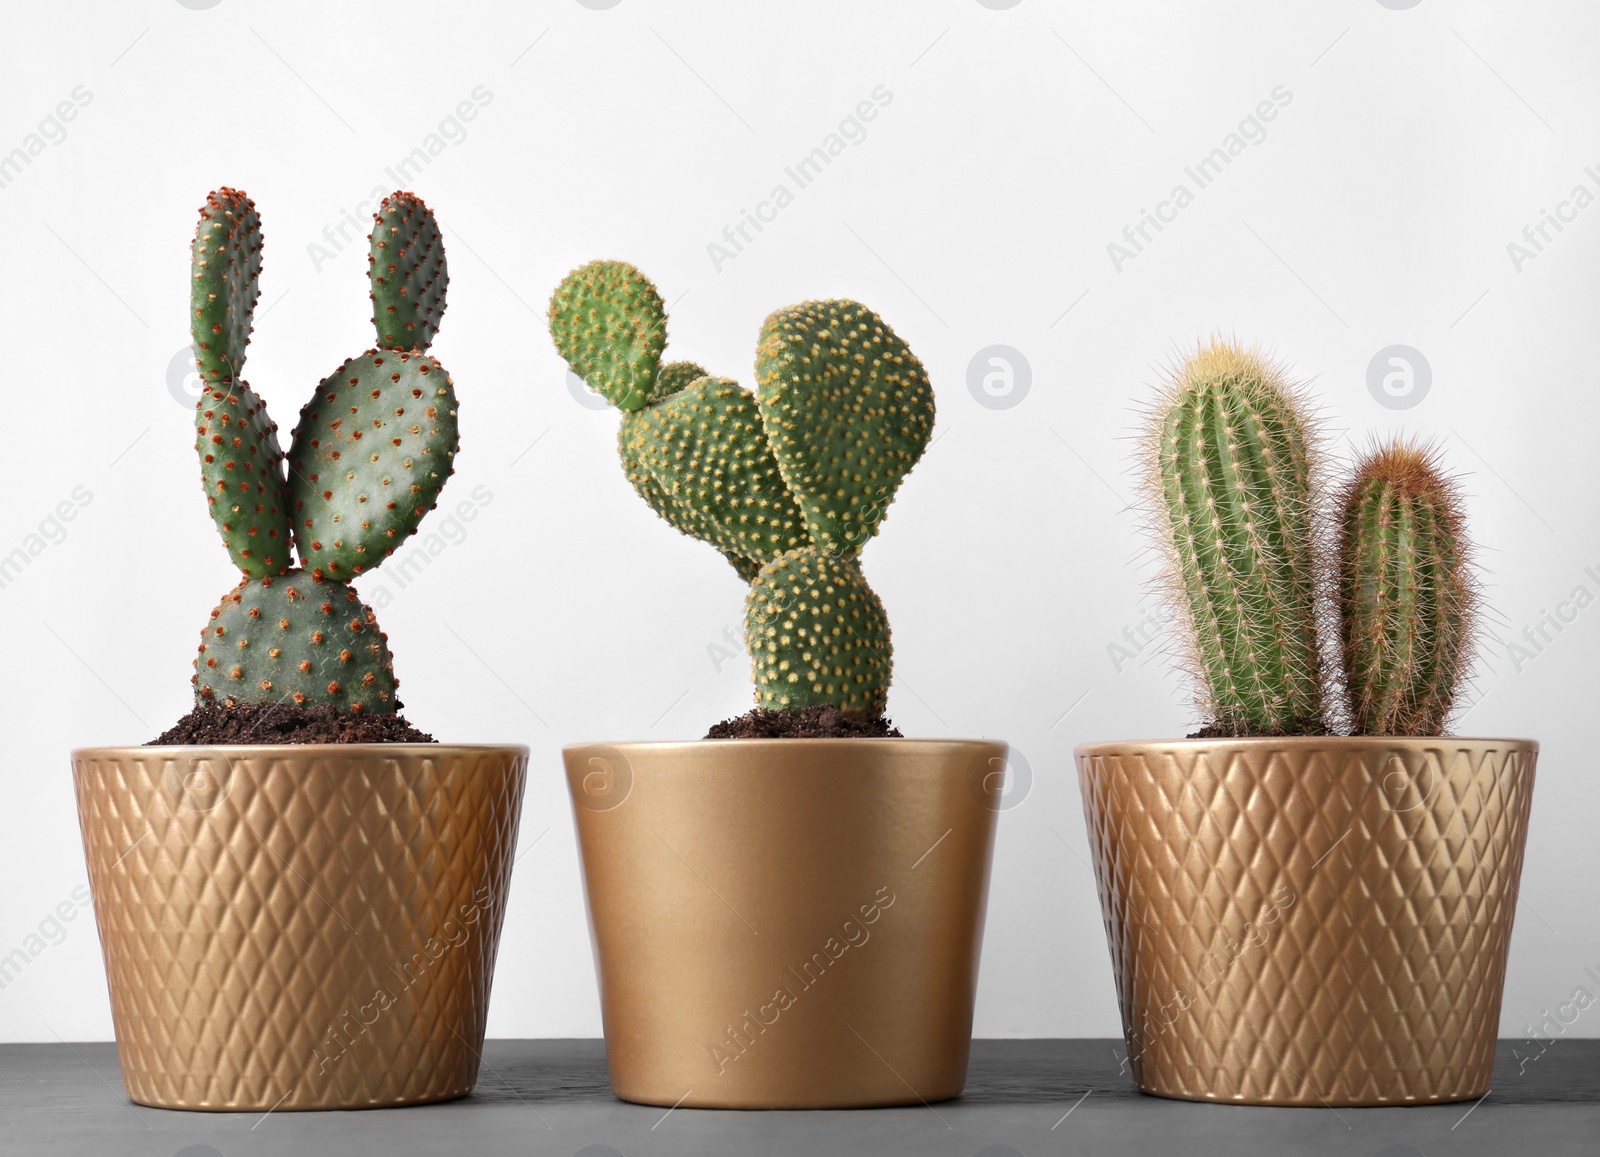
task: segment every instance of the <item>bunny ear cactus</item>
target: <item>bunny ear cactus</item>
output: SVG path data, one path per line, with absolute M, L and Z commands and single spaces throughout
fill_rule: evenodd
M 1390 442 L 1363 455 L 1342 498 L 1339 558 L 1339 604 L 1345 675 L 1356 734 L 1434 736 L 1442 733 L 1467 665 L 1477 604 L 1458 486 L 1440 472 L 1435 451 L 1410 442 Z
M 876 717 L 885 707 L 892 668 L 889 629 L 881 604 L 859 568 L 860 547 L 876 532 L 889 502 L 927 444 L 934 418 L 933 393 L 920 362 L 877 314 L 853 301 L 816 301 L 781 310 L 768 317 L 758 342 L 755 395 L 691 362 L 665 362 L 666 314 L 654 285 L 631 264 L 593 261 L 569 274 L 552 296 L 548 320 L 557 349 L 574 371 L 624 413 L 617 446 L 627 477 L 647 504 L 677 529 L 713 545 L 751 586 L 746 605 L 746 636 L 759 707 L 794 711 L 827 703 L 856 718 Z
M 427 353 L 444 311 L 447 276 L 443 245 L 432 213 L 419 197 L 400 191 L 385 199 L 374 216 L 369 273 L 379 347 L 347 361 L 321 382 L 300 415 L 286 458 L 264 403 L 240 377 L 261 270 L 262 232 L 254 204 L 241 192 L 225 188 L 207 197 L 193 244 L 192 326 L 195 360 L 207 385 L 197 407 L 197 450 L 214 521 L 244 580 L 220 602 L 201 638 L 193 681 L 198 702 L 331 704 L 356 712 L 394 713 L 398 706 L 392 656 L 373 612 L 345 582 L 381 563 L 414 532 L 450 475 L 459 440 L 453 382 L 438 361 Z
M 1152 521 L 1168 559 L 1168 580 L 1188 624 L 1189 663 L 1199 682 L 1209 731 L 1229 735 L 1323 734 L 1325 709 L 1318 632 L 1317 598 L 1321 581 L 1316 549 L 1312 460 L 1315 439 L 1304 404 L 1275 367 L 1254 354 L 1219 341 L 1201 349 L 1178 371 L 1153 415 L 1145 442 Z

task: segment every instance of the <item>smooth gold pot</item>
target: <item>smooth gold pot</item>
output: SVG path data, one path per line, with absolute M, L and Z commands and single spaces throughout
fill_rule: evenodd
M 76 794 L 125 1087 L 132 1101 L 161 1108 L 242 1111 L 360 1108 L 426 1103 L 465 1095 L 475 1083 L 526 774 L 526 747 L 417 744 L 91 748 L 73 752 Z
M 964 1086 L 992 847 L 1007 752 L 1003 742 L 885 739 L 782 739 L 569 746 L 564 753 L 583 865 L 600 988 L 612 1088 L 624 1100 L 657 1105 L 757 1109 L 864 1107 L 934 1102 L 956 1096 Z
M 1080 781 L 1134 1081 L 1146 1093 L 1177 1098 L 1268 1105 L 1339 1106 L 1411 1104 L 1476 1099 L 1489 1089 L 1508 948 L 1522 863 L 1538 745 L 1528 740 L 1376 737 L 1219 740 L 1094 744 L 1076 749 Z

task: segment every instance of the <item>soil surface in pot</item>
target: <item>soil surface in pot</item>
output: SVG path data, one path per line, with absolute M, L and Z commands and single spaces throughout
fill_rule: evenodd
M 723 721 L 713 726 L 707 734 L 706 739 L 742 739 L 850 737 L 859 738 L 886 737 L 902 737 L 901 733 L 887 717 L 858 722 L 846 718 L 836 706 L 819 705 L 807 708 L 798 713 L 757 708 L 741 716 Z
M 418 730 L 398 714 L 357 714 L 329 705 L 299 706 L 287 704 L 241 703 L 230 706 L 207 703 L 198 706 L 146 746 L 193 745 L 376 743 L 394 742 L 435 743 L 429 735 Z
M 1291 737 L 1331 737 L 1339 734 L 1328 728 L 1320 719 L 1296 719 L 1295 725 L 1285 729 L 1274 731 L 1251 730 L 1234 726 L 1224 722 L 1212 722 L 1185 737 L 1188 739 L 1268 738 Z

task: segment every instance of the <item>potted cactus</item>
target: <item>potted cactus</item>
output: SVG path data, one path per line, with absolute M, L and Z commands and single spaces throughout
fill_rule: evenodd
M 428 350 L 445 306 L 446 260 L 432 212 L 409 192 L 388 196 L 374 216 L 369 273 L 378 346 L 341 364 L 305 403 L 285 457 L 264 404 L 240 375 L 257 295 L 263 245 L 258 212 L 245 193 L 223 187 L 203 204 L 192 250 L 191 334 L 204 389 L 196 407 L 197 450 L 211 515 L 242 578 L 212 612 L 197 649 L 194 712 L 149 746 L 75 750 L 72 754 L 79 812 L 125 1085 L 133 1101 L 166 1108 L 240 1110 L 353 1108 L 419 1103 L 463 1095 L 474 1086 L 528 755 L 524 747 L 437 745 L 399 716 L 398 682 L 385 634 L 349 581 L 381 564 L 433 509 L 457 451 L 456 401 L 450 377 Z
M 663 362 L 667 319 L 656 287 L 630 264 L 600 261 L 575 269 L 554 292 L 548 317 L 556 347 L 575 372 L 623 413 L 617 448 L 627 477 L 641 497 L 674 528 L 712 544 L 750 586 L 744 610 L 757 707 L 698 742 L 578 744 L 564 750 L 591 916 L 612 1087 L 621 1098 L 652 1104 L 737 1108 L 798 1108 L 912 1104 L 955 1096 L 963 1088 L 996 809 L 992 795 L 1007 751 L 1001 742 L 903 739 L 883 717 L 891 679 L 890 631 L 882 603 L 866 581 L 859 558 L 904 477 L 925 450 L 935 413 L 926 372 L 906 344 L 872 311 L 851 300 L 812 301 L 773 313 L 760 330 L 753 393 L 688 361 Z
M 1343 490 L 1325 504 L 1317 427 L 1301 391 L 1264 357 L 1218 342 L 1189 358 L 1149 416 L 1144 442 L 1148 520 L 1166 563 L 1164 582 L 1177 614 L 1179 658 L 1196 683 L 1205 727 L 1191 739 L 1079 746 L 1078 769 L 1134 1080 L 1145 1093 L 1248 1104 L 1330 1106 L 1425 1103 L 1478 1098 L 1488 1089 L 1537 753 L 1531 740 L 1444 737 L 1468 667 L 1477 601 L 1458 488 L 1440 471 L 1436 452 L 1407 441 L 1387 442 L 1362 455 Z

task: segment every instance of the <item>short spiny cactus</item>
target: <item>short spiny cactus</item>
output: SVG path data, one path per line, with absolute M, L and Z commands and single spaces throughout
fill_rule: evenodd
M 1318 432 L 1301 394 L 1268 360 L 1220 340 L 1200 348 L 1180 369 L 1152 414 L 1145 436 L 1149 517 L 1167 563 L 1165 579 L 1186 629 L 1185 654 L 1199 687 L 1206 735 L 1326 734 L 1348 719 L 1359 734 L 1436 736 L 1443 729 L 1470 651 L 1474 595 L 1456 489 L 1440 475 L 1432 454 L 1406 442 L 1388 445 L 1364 457 L 1343 497 L 1337 577 L 1320 539 L 1320 528 L 1331 523 L 1317 475 Z M 1343 687 L 1325 659 L 1336 616 L 1344 651 Z
M 795 711 L 826 703 L 855 718 L 876 717 L 885 709 L 892 670 L 889 628 L 881 603 L 860 570 L 860 549 L 877 531 L 890 500 L 927 445 L 934 419 L 933 393 L 922 366 L 902 340 L 874 312 L 851 300 L 814 301 L 777 311 L 765 321 L 758 343 L 755 394 L 688 361 L 663 362 L 668 322 L 659 292 L 643 274 L 627 263 L 597 260 L 570 273 L 551 297 L 550 330 L 558 350 L 574 371 L 623 412 L 617 447 L 627 476 L 639 495 L 676 529 L 714 545 L 752 587 L 746 601 L 746 635 L 759 707 Z
M 369 267 L 377 347 L 349 360 L 321 383 L 302 410 L 286 457 L 264 404 L 241 377 L 262 262 L 262 233 L 256 207 L 244 193 L 223 187 L 203 205 L 192 251 L 191 328 L 194 353 L 205 387 L 197 407 L 197 449 L 212 517 L 244 580 L 216 607 L 202 636 L 193 679 L 198 702 L 330 704 L 358 712 L 394 713 L 398 705 L 392 656 L 374 615 L 347 582 L 392 555 L 436 502 L 458 447 L 455 394 L 448 373 L 427 351 L 444 310 L 447 273 L 443 248 L 432 213 L 418 197 L 400 191 L 385 199 L 374 217 Z
M 1458 487 L 1440 472 L 1434 451 L 1411 442 L 1390 442 L 1363 455 L 1340 503 L 1339 602 L 1345 678 L 1354 729 L 1360 735 L 1432 735 L 1440 733 L 1452 708 L 1467 662 L 1476 608 L 1476 589 L 1471 572 Z

